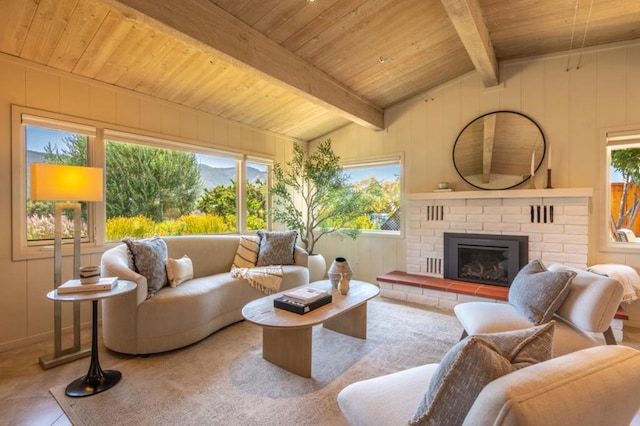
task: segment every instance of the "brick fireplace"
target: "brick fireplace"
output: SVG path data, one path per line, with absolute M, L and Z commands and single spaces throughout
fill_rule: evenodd
M 406 198 L 407 213 L 406 220 L 406 273 L 444 278 L 444 232 L 525 236 L 528 240 L 528 260 L 539 258 L 547 265 L 555 262 L 585 269 L 587 265 L 588 243 L 588 223 L 592 188 L 574 188 L 569 189 L 482 191 L 408 194 Z M 451 308 L 462 301 L 479 299 L 473 296 L 396 284 L 381 283 L 382 294 L 389 297 L 446 308 Z
M 560 190 L 539 190 L 476 191 L 414 194 L 407 196 L 407 272 L 443 277 L 443 232 L 505 234 L 528 236 L 529 241 L 529 260 L 539 258 L 546 264 L 557 262 L 581 268 L 587 267 L 588 241 L 588 220 L 591 189 L 570 189 Z
M 528 261 L 528 237 L 521 235 L 503 235 L 443 232 L 444 245 L 443 256 L 443 277 L 455 280 L 509 287 L 520 269 L 525 266 Z
M 482 191 L 407 194 L 406 239 L 406 274 L 444 279 L 444 233 L 459 233 L 527 236 L 528 240 L 528 260 L 541 259 L 545 265 L 560 263 L 580 268 L 587 268 L 589 230 L 588 225 L 592 188 L 572 188 L 570 189 Z M 423 285 L 408 276 L 401 280 L 414 284 L 401 284 L 393 279 L 379 281 L 382 296 L 446 309 L 450 309 L 462 302 L 478 300 L 487 301 L 492 299 L 497 302 L 506 300 L 505 287 L 482 284 L 478 284 L 475 291 L 470 283 L 458 292 L 458 281 L 443 280 L 435 285 Z M 616 319 L 612 325 L 617 341 L 622 340 L 622 319 Z

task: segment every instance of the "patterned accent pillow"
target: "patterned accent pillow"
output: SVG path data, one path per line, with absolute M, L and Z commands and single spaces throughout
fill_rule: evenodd
M 444 357 L 436 370 L 422 399 L 413 417 L 408 423 L 412 425 L 461 425 L 478 395 L 487 384 L 496 379 L 519 369 L 551 359 L 555 320 L 542 325 L 527 329 L 507 332 L 469 336 L 452 347 Z
M 574 271 L 548 271 L 540 260 L 533 260 L 518 272 L 509 290 L 508 301 L 524 316 L 537 325 L 545 323 L 551 320 L 554 314 L 568 295 L 571 283 L 576 274 Z
M 186 254 L 182 258 L 176 259 L 168 258 L 166 264 L 166 268 L 169 284 L 173 289 L 184 282 L 193 278 L 193 265 L 191 260 Z
M 146 277 L 147 283 L 148 297 L 155 295 L 160 289 L 168 284 L 168 280 L 166 271 L 167 247 L 165 241 L 158 237 L 154 237 L 150 239 L 135 240 L 127 238 L 122 241 L 127 245 L 130 261 L 133 266 L 133 270 Z
M 232 266 L 232 268 L 251 268 L 255 267 L 258 259 L 260 237 L 256 236 L 241 236 Z
M 260 238 L 257 266 L 280 265 L 287 265 L 294 264 L 294 253 L 297 236 L 297 231 L 292 231 L 276 232 L 258 231 L 257 233 Z

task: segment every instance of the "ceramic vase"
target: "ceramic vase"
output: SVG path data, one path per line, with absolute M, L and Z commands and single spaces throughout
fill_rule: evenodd
M 337 257 L 332 263 L 328 271 L 328 276 L 334 288 L 337 288 L 339 282 L 341 278 L 341 274 L 345 274 L 344 275 L 347 281 L 350 281 L 352 274 L 352 270 L 345 257 Z
M 344 295 L 348 294 L 349 288 L 349 282 L 346 277 L 346 273 L 340 273 L 341 277 L 339 282 L 337 286 L 337 290 L 339 294 Z

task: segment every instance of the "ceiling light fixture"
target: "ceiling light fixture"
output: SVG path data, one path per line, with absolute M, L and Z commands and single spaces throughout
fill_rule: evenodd
M 575 70 L 580 69 L 581 63 L 582 51 L 585 45 L 586 39 L 591 17 L 593 5 L 593 0 L 591 0 L 586 23 L 583 35 L 583 38 L 578 57 L 578 62 Z M 577 16 L 579 4 L 579 0 L 576 0 L 574 11 L 574 16 L 572 28 L 570 44 L 566 70 L 567 72 L 571 69 L 570 67 L 571 53 L 573 49 L 573 46 Z

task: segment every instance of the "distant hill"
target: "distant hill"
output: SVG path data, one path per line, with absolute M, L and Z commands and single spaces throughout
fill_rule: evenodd
M 43 162 L 45 157 L 45 153 L 36 151 L 27 150 L 27 165 L 31 164 L 33 162 Z
M 211 188 L 220 185 L 229 185 L 232 180 L 236 181 L 236 170 L 234 167 L 220 168 L 215 168 L 201 163 L 199 166 L 202 180 L 204 188 Z M 264 182 L 266 181 L 266 173 L 251 167 L 247 167 L 247 180 L 250 182 L 260 179 Z
M 33 163 L 44 162 L 45 153 L 41 152 L 27 150 L 26 155 L 27 153 L 27 167 L 26 174 L 27 174 L 26 178 L 27 186 L 27 198 L 31 197 L 30 196 L 30 164 Z
M 220 185 L 229 185 L 231 181 L 236 179 L 236 170 L 234 167 L 216 168 L 200 163 L 199 166 L 202 180 L 204 188 L 211 188 Z M 43 162 L 45 157 L 44 153 L 36 151 L 27 150 L 27 182 L 29 182 L 29 172 L 30 168 L 29 165 L 33 162 Z M 247 167 L 247 180 L 251 182 L 260 179 L 264 182 L 266 181 L 266 173 L 252 167 Z

